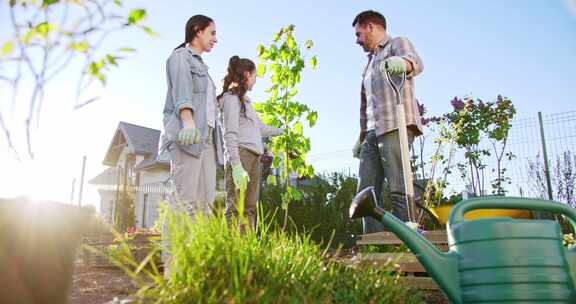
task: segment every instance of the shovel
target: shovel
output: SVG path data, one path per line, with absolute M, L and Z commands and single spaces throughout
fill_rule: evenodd
M 406 75 L 405 71 L 400 77 L 400 81 L 397 83 L 394 81 L 386 68 L 384 73 L 388 82 L 394 91 L 396 99 L 396 115 L 398 123 L 399 139 L 401 155 L 406 198 L 408 215 L 408 222 L 416 222 L 416 212 L 414 198 L 413 177 L 410 162 L 408 139 L 405 112 L 402 94 L 402 90 L 406 80 Z

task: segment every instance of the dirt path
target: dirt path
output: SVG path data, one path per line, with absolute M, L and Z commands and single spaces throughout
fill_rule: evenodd
M 89 267 L 79 264 L 75 268 L 68 304 L 103 304 L 111 302 L 116 296 L 119 299 L 125 299 L 137 289 L 132 285 L 129 277 L 120 270 L 112 268 L 101 268 Z M 443 294 L 439 291 L 427 291 L 425 298 L 425 303 L 432 304 L 443 304 L 448 303 Z
M 136 288 L 132 286 L 131 282 L 128 276 L 124 274 L 121 270 L 110 268 L 97 268 L 87 267 L 83 265 L 76 265 L 69 297 L 69 304 L 103 304 L 112 301 L 116 296 L 120 299 L 124 299 L 131 293 L 136 291 Z

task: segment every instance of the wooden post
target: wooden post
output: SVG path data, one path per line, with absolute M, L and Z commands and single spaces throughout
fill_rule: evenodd
M 78 206 L 82 206 L 82 201 L 83 187 L 85 171 L 86 161 L 87 157 L 85 156 L 83 156 L 82 168 L 79 189 Z

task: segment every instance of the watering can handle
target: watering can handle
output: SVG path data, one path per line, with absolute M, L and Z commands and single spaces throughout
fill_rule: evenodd
M 563 204 L 551 201 L 538 199 L 511 197 L 481 197 L 464 201 L 461 203 L 455 205 L 450 214 L 449 220 L 449 224 L 452 225 L 460 223 L 464 221 L 464 214 L 471 210 L 480 209 L 516 209 L 529 210 L 546 211 L 554 213 L 558 213 L 567 216 L 573 227 L 576 228 L 576 209 L 567 206 Z

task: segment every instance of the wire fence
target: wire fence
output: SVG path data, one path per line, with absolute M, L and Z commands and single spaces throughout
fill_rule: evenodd
M 576 159 L 574 151 L 576 147 L 576 110 L 562 113 L 548 114 L 538 114 L 533 117 L 514 119 L 510 130 L 505 152 L 511 152 L 515 157 L 510 160 L 504 159 L 501 164 L 506 168 L 505 175 L 508 179 L 504 186 L 507 195 L 513 196 L 534 197 L 549 199 L 546 177 L 544 155 L 546 154 L 548 161 L 548 170 L 553 200 L 565 200 L 566 193 L 560 193 L 573 190 L 576 179 Z M 417 177 L 421 177 L 423 170 L 425 177 L 430 171 L 431 158 L 434 153 L 436 135 L 433 130 L 427 130 L 422 138 L 415 140 L 412 151 L 413 154 L 422 154 L 423 168 L 416 170 Z M 456 149 L 450 173 L 447 178 L 448 184 L 448 191 L 459 193 L 470 189 L 470 178 L 463 178 L 461 172 L 456 164 L 466 162 L 463 149 Z M 481 176 L 484 182 L 483 194 L 491 194 L 493 190 L 490 183 L 497 177 L 497 163 L 491 143 L 487 138 L 483 138 L 478 148 L 490 150 L 492 155 L 483 157 L 483 162 L 486 166 L 482 171 Z M 333 161 L 340 159 L 351 158 L 351 153 L 348 149 L 320 154 L 311 155 L 310 159 L 315 163 Z M 331 171 L 352 172 L 356 173 L 357 168 L 343 167 L 334 167 Z M 416 158 L 420 161 L 420 155 L 412 155 Z
M 562 189 L 554 189 L 554 185 L 565 184 L 567 176 L 563 175 L 563 169 L 573 171 L 574 163 L 569 164 L 570 168 L 565 168 L 563 162 L 566 156 L 574 155 L 573 150 L 576 146 L 576 111 L 554 114 L 543 114 L 539 112 L 537 116 L 512 120 L 505 153 L 511 152 L 514 156 L 510 159 L 504 158 L 501 163 L 501 167 L 506 169 L 504 176 L 508 178 L 504 186 L 507 195 L 527 197 L 534 197 L 550 199 L 559 199 L 558 191 Z M 482 156 L 485 168 L 481 170 L 480 178 L 483 182 L 482 191 L 483 195 L 495 193 L 497 191 L 490 185 L 497 177 L 498 162 L 490 140 L 484 137 L 477 148 L 489 150 L 492 154 Z M 462 171 L 456 164 L 466 164 L 466 160 L 462 149 L 457 149 L 451 172 L 448 178 L 448 190 L 454 192 L 470 191 L 471 180 L 467 177 L 463 177 Z M 424 148 L 424 159 L 429 161 L 434 153 L 433 144 L 425 143 L 429 145 Z M 414 151 L 419 151 L 421 142 L 415 140 Z M 547 177 L 549 177 L 552 194 L 549 198 Z M 424 165 L 425 171 L 430 169 L 430 162 Z M 429 134 L 428 137 L 434 137 L 436 134 Z M 546 155 L 548 166 L 546 166 L 545 157 Z M 464 170 L 470 169 L 464 165 Z
M 509 160 L 505 160 L 500 164 L 506 168 L 505 175 L 508 179 L 504 187 L 508 196 L 534 197 L 557 200 L 576 207 L 575 191 L 576 185 L 576 156 L 573 150 L 576 146 L 576 110 L 553 114 L 541 114 L 531 117 L 513 120 L 506 147 L 506 152 L 512 152 L 515 157 Z M 326 153 L 311 155 L 309 159 L 315 165 L 322 162 L 329 162 L 337 165 L 326 167 L 318 173 L 340 172 L 354 177 L 357 172 L 357 166 L 350 165 L 352 157 L 350 150 L 339 150 Z M 122 188 L 123 173 L 115 168 L 109 168 L 101 178 L 106 182 L 96 182 L 102 196 L 102 204 L 110 205 L 101 207 L 112 215 L 116 192 Z M 130 186 L 125 189 L 135 195 L 136 205 L 142 205 L 153 197 L 166 197 L 169 193 L 166 183 L 168 170 L 166 176 L 161 180 L 135 182 L 137 187 Z M 429 177 L 431 158 L 434 153 L 436 135 L 433 130 L 427 130 L 424 135 L 415 140 L 412 152 L 422 155 L 423 167 L 415 171 L 416 178 Z M 470 192 L 470 180 L 462 175 L 456 164 L 466 162 L 463 149 L 457 149 L 452 163 L 451 172 L 448 176 L 448 192 L 459 193 L 465 191 Z M 486 165 L 481 174 L 484 186 L 482 194 L 492 194 L 491 182 L 497 177 L 497 161 L 493 153 L 484 157 L 483 163 Z M 491 142 L 486 138 L 483 138 L 478 148 L 491 150 Z

